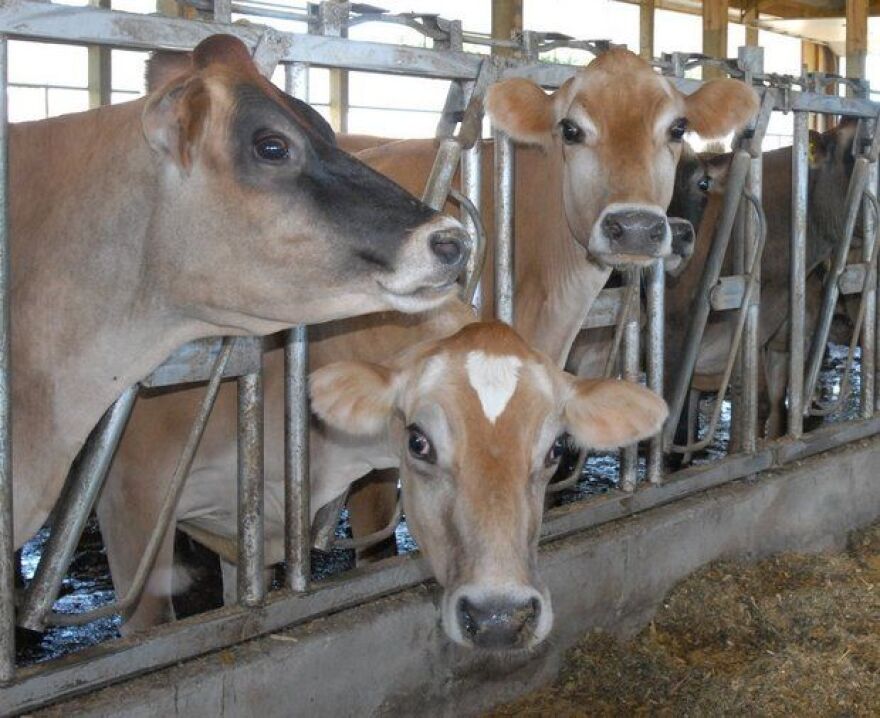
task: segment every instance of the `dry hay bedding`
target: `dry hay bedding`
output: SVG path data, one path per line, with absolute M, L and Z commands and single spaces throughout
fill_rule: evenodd
M 554 685 L 494 710 L 492 716 L 880 716 L 880 522 L 851 535 L 846 553 L 829 555 L 780 554 L 755 564 L 725 561 L 712 564 L 677 585 L 664 600 L 653 622 L 631 641 L 623 643 L 600 631 L 588 634 L 568 652 L 561 672 Z

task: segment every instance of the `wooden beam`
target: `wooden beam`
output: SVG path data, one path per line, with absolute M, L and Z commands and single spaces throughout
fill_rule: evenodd
M 703 0 L 703 53 L 714 58 L 726 58 L 728 53 L 727 43 L 728 39 L 727 29 L 729 17 L 729 7 L 728 0 Z M 703 79 L 718 77 L 720 73 L 712 68 L 703 68 Z
M 491 30 L 493 39 L 510 40 L 514 31 L 523 31 L 523 0 L 492 0 L 492 7 Z M 492 51 L 493 55 L 506 56 L 513 54 L 513 50 L 509 48 L 494 47 Z
M 654 58 L 654 44 L 655 26 L 654 22 L 655 14 L 655 0 L 640 0 L 640 11 L 639 26 L 640 30 L 639 51 L 641 57 L 647 60 Z
M 863 79 L 865 77 L 868 36 L 868 0 L 846 0 L 846 77 Z
M 112 98 L 112 51 L 110 47 L 104 46 L 88 46 L 88 77 L 89 107 L 94 108 L 111 104 Z M 106 9 L 111 9 L 111 0 L 89 0 L 90 6 Z

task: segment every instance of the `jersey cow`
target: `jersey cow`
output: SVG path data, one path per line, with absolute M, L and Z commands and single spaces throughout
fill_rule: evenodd
M 490 88 L 486 108 L 495 123 L 523 145 L 517 149 L 516 224 L 516 329 L 527 343 L 560 365 L 592 302 L 615 265 L 648 262 L 669 252 L 670 234 L 664 212 L 670 198 L 683 133 L 689 128 L 707 136 L 722 135 L 743 124 L 758 107 L 754 91 L 738 81 L 717 80 L 686 97 L 633 53 L 615 49 L 599 57 L 551 95 L 524 79 L 510 79 Z M 140 401 L 98 508 L 115 582 L 124 587 L 139 558 L 161 494 L 160 470 L 170 474 L 182 427 L 195 399 L 184 391 Z M 214 538 L 235 541 L 235 423 L 234 390 L 224 388 L 185 489 L 178 515 L 184 528 L 198 528 L 207 544 Z M 461 320 L 439 311 L 429 322 L 390 314 L 312 328 L 311 366 L 318 368 L 341 357 L 381 362 L 391 356 L 389 347 L 405 348 L 423 341 L 440 339 L 458 329 Z M 371 441 L 365 446 L 336 431 L 313 431 L 311 471 L 312 514 L 371 470 L 398 466 L 396 460 Z M 266 355 L 266 419 L 267 561 L 280 561 L 283 536 L 277 502 L 283 480 L 281 457 L 282 398 L 280 352 Z M 389 143 L 362 152 L 359 158 L 414 192 L 421 192 L 432 166 L 436 145 L 432 139 Z M 171 537 L 167 537 L 154 584 L 129 626 L 148 625 L 169 616 Z M 483 187 L 483 213 L 491 231 L 493 213 L 491 185 Z M 491 181 L 492 143 L 486 143 L 484 177 Z M 485 273 L 484 297 L 492 297 L 491 272 Z M 149 450 L 151 473 L 145 472 L 144 453 Z
M 331 128 L 311 108 L 282 94 L 259 74 L 244 45 L 230 36 L 213 36 L 198 45 L 188 70 L 141 100 L 10 128 L 12 367 L 15 542 L 18 547 L 40 528 L 54 505 L 70 465 L 92 428 L 124 388 L 142 379 L 183 342 L 211 335 L 275 332 L 294 323 L 324 321 L 381 309 L 424 310 L 448 298 L 467 255 L 467 240 L 458 222 L 437 214 L 390 181 L 337 148 Z

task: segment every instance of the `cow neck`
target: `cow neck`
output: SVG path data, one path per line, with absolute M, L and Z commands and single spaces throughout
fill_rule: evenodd
M 515 322 L 517 330 L 532 345 L 550 356 L 559 366 L 563 366 L 576 336 L 594 301 L 610 274 L 610 269 L 599 265 L 589 258 L 585 248 L 573 236 L 566 218 L 563 197 L 564 165 L 560 147 L 548 148 L 519 148 L 517 155 L 518 168 L 529 167 L 528 171 L 517 170 L 516 221 L 516 268 L 517 276 Z
M 156 303 L 144 301 L 143 283 L 148 274 L 144 259 L 151 214 L 157 210 L 158 161 L 144 139 L 141 122 L 142 100 L 49 121 L 13 126 L 11 141 L 12 274 L 13 452 L 14 459 L 16 544 L 20 544 L 38 529 L 54 505 L 70 465 L 95 423 L 125 388 L 143 378 L 177 346 L 200 334 L 200 328 L 188 325 Z M 52 197 L 52 206 L 33 201 L 35 197 Z

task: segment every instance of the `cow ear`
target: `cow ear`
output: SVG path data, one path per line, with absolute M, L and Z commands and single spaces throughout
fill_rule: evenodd
M 556 110 L 554 97 L 545 93 L 538 85 L 524 78 L 512 78 L 492 85 L 487 92 L 485 108 L 494 126 L 505 132 L 516 142 L 527 144 L 543 144 L 549 142 L 551 133 L 556 123 Z
M 749 86 L 739 80 L 722 79 L 705 82 L 700 89 L 685 98 L 685 109 L 689 129 L 706 139 L 723 137 L 745 125 L 747 121 L 755 115 L 759 106 L 757 93 Z
M 207 116 L 210 101 L 208 91 L 204 83 L 199 77 L 183 78 L 165 87 L 162 91 L 148 99 L 142 115 L 142 124 L 147 141 L 154 150 L 169 157 L 187 172 L 191 167 Z
M 166 50 L 160 50 L 152 53 L 146 63 L 146 89 L 148 94 L 160 89 L 172 81 L 183 76 L 192 71 L 192 53 Z
M 667 405 L 662 398 L 645 388 L 632 382 L 613 380 L 572 379 L 563 411 L 563 418 L 567 429 L 577 443 L 585 447 L 606 450 L 628 445 L 656 434 L 661 428 L 668 412 Z
M 809 130 L 808 161 L 810 166 L 814 168 L 821 164 L 826 157 L 828 148 L 825 135 L 815 130 Z
M 380 365 L 365 362 L 343 361 L 327 365 L 313 372 L 310 377 L 311 408 L 318 417 L 331 427 L 353 435 L 378 435 L 386 426 L 394 405 L 396 393 L 393 371 Z

